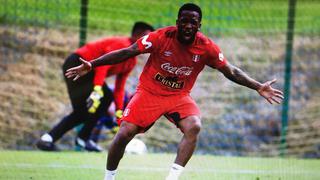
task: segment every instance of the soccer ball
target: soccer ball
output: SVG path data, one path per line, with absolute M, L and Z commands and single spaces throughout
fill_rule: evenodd
M 126 147 L 125 152 L 129 154 L 137 154 L 139 155 L 147 153 L 147 148 L 144 142 L 138 139 L 135 138 L 131 140 Z

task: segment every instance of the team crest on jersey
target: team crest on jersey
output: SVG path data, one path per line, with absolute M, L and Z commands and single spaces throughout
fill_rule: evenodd
M 194 62 L 198 62 L 200 59 L 200 55 L 193 55 L 192 60 Z
M 165 50 L 164 55 L 168 57 L 172 55 L 172 52 L 170 51 L 166 51 Z

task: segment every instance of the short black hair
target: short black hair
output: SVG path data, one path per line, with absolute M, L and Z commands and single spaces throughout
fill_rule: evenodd
M 202 13 L 201 8 L 197 5 L 193 3 L 185 3 L 187 4 L 183 4 L 180 8 L 178 13 L 178 17 L 182 16 L 181 15 L 182 11 L 186 10 L 191 11 L 196 11 L 199 15 L 199 19 L 201 23 L 202 15 Z
M 132 35 L 137 32 L 140 31 L 148 30 L 153 31 L 154 31 L 154 28 L 150 25 L 144 22 L 140 21 L 137 22 L 136 21 L 132 29 L 131 33 Z

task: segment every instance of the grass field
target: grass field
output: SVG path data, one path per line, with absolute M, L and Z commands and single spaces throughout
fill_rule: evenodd
M 180 180 L 263 180 L 267 179 L 276 180 L 316 180 L 320 179 L 320 161 L 318 160 L 267 158 L 227 157 L 221 157 L 205 155 L 196 155 L 191 160 Z M 53 153 L 34 151 L 0 151 L 0 180 L 58 180 L 99 180 L 103 179 L 105 163 L 105 153 L 98 153 L 65 152 Z M 173 154 L 150 154 L 146 155 L 125 155 L 120 165 L 118 173 L 117 180 L 163 180 L 167 174 L 170 165 L 174 158 Z
M 201 1 L 194 1 L 202 7 L 203 13 L 202 31 L 206 33 L 212 32 L 216 33 L 231 34 L 238 32 L 244 32 L 248 33 L 265 31 L 266 32 L 285 32 L 287 27 L 288 0 L 275 0 L 263 1 L 255 0 L 237 1 L 223 0 L 217 1 L 203 0 Z M 90 0 L 88 10 L 88 25 L 89 29 L 104 29 L 110 32 L 127 33 L 134 21 L 143 20 L 151 23 L 157 27 L 175 24 L 176 16 L 179 6 L 186 1 L 180 0 L 167 1 L 163 0 L 158 1 L 144 0 L 110 0 L 106 1 L 96 0 Z M 44 25 L 53 28 L 64 26 L 78 28 L 80 13 L 80 1 L 76 0 L 63 1 L 59 0 L 52 1 L 22 0 L 16 1 L 0 0 L 2 6 L 0 9 L 0 22 L 4 23 Z M 319 32 L 320 28 L 319 14 L 320 3 L 311 0 L 297 1 L 296 22 L 295 32 L 306 33 Z

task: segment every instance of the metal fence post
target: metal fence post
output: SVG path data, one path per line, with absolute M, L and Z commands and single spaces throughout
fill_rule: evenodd
M 286 154 L 287 144 L 287 139 L 288 121 L 289 104 L 290 94 L 290 89 L 291 71 L 292 51 L 293 46 L 294 32 L 295 13 L 296 5 L 296 0 L 289 0 L 288 9 L 287 33 L 286 51 L 285 62 L 284 87 L 284 100 L 282 108 L 282 117 L 281 138 L 281 145 L 280 143 L 281 156 L 283 156 Z
M 79 47 L 83 46 L 84 45 L 86 41 L 87 25 L 87 14 L 88 4 L 88 0 L 81 0 L 80 18 L 80 26 L 79 35 L 80 33 L 79 38 Z

